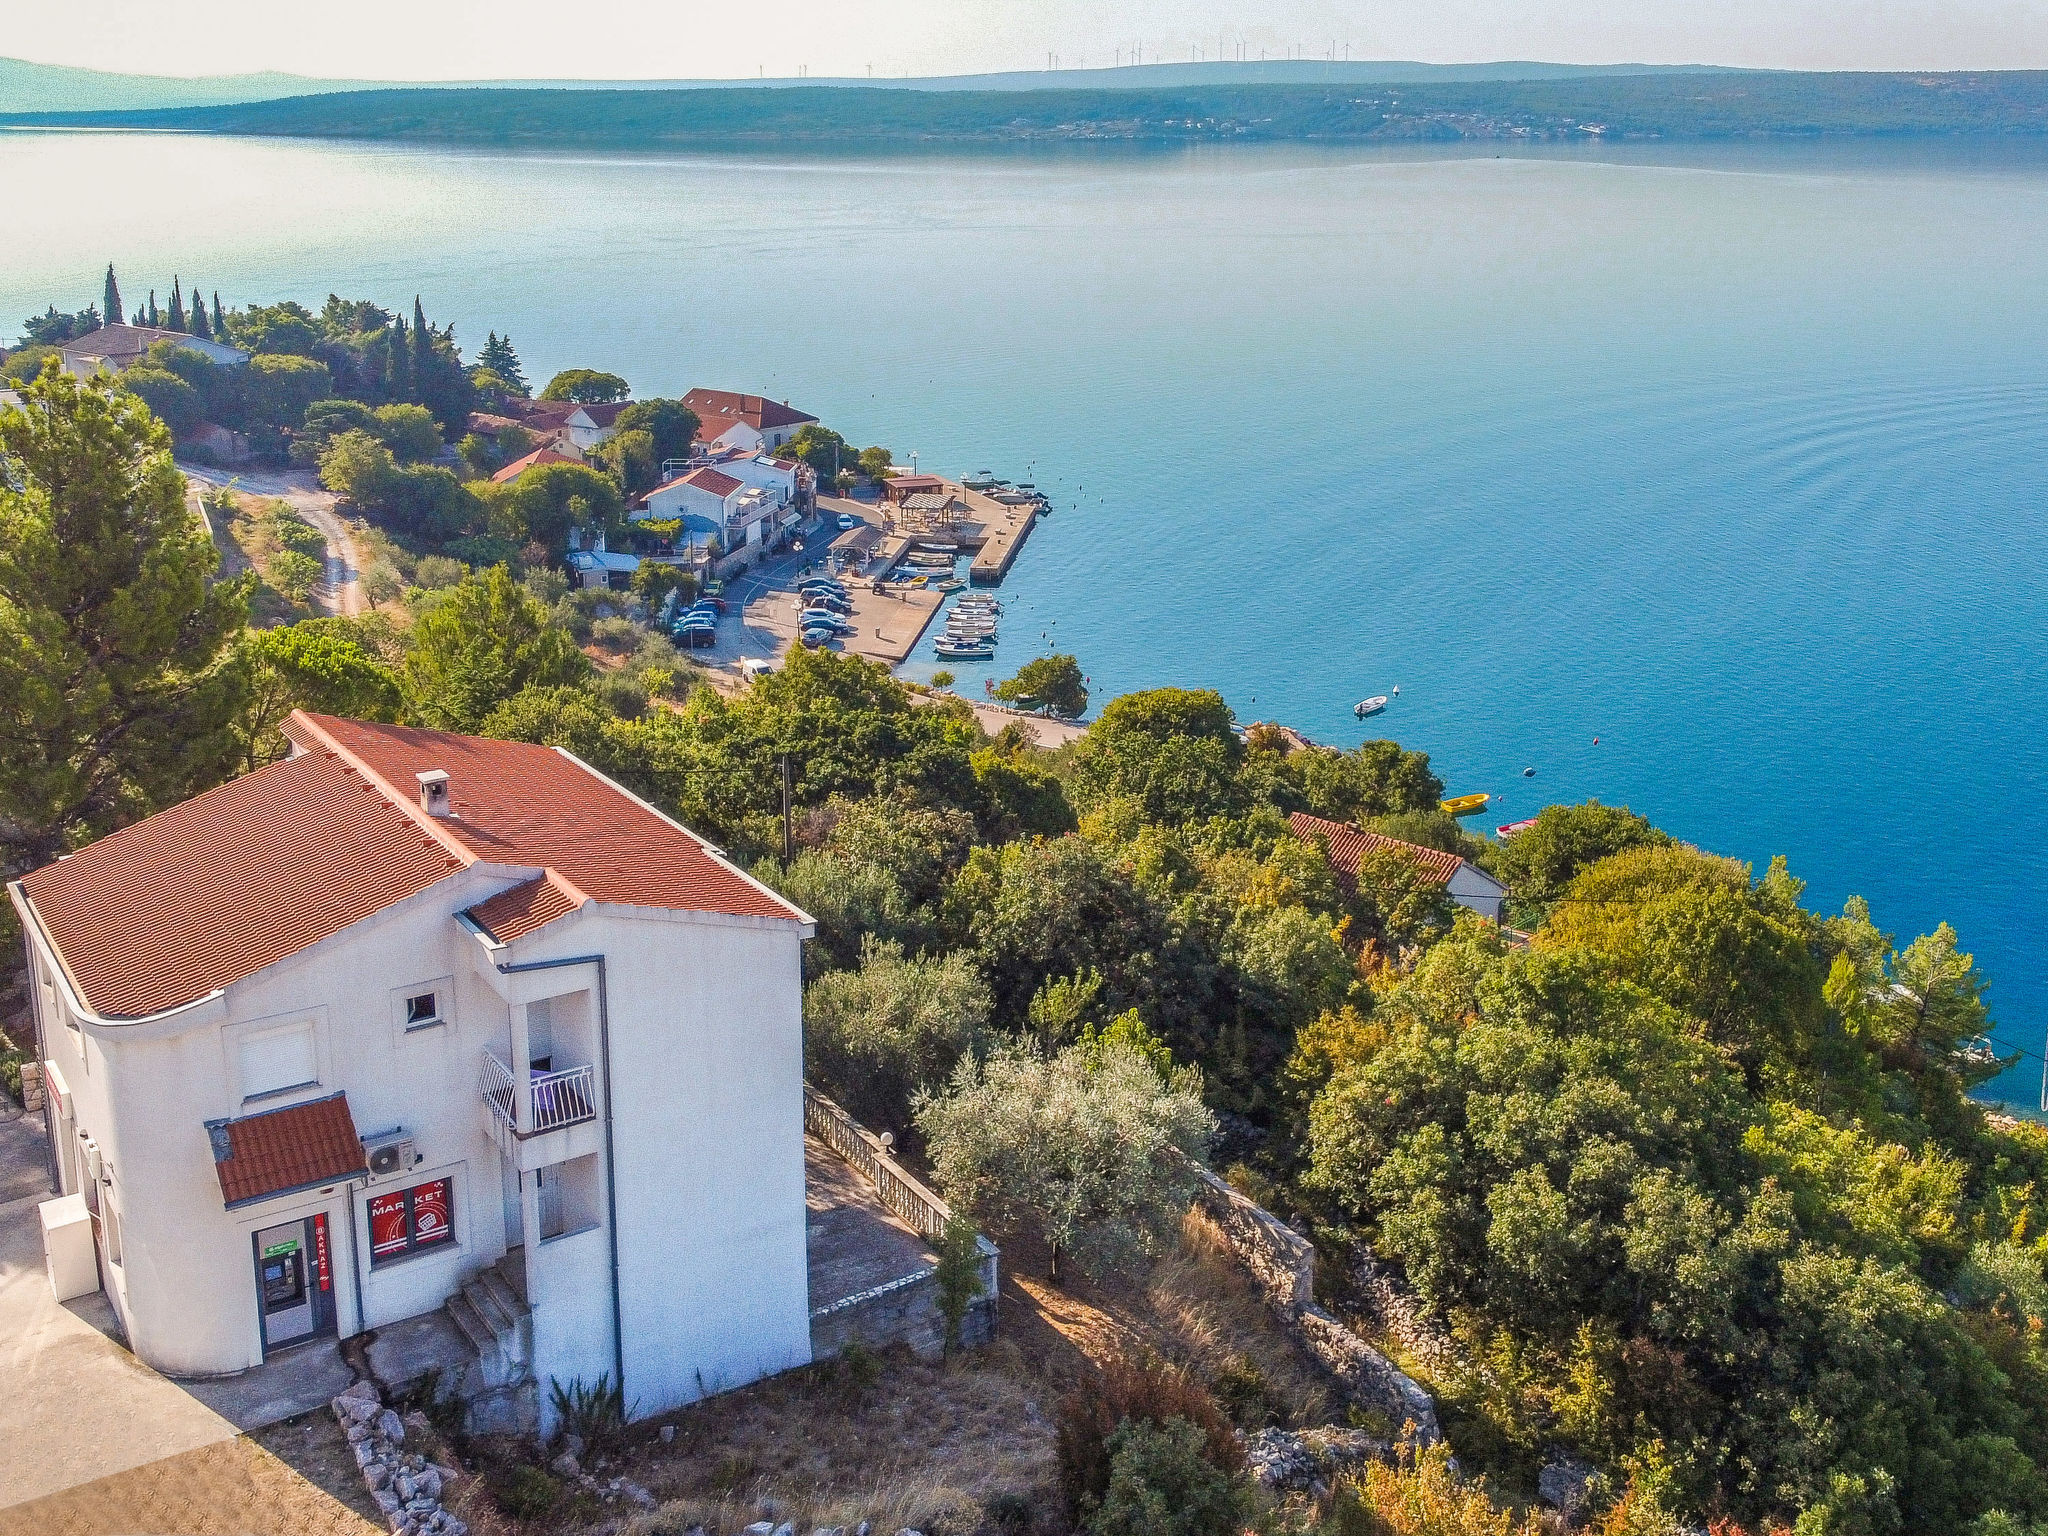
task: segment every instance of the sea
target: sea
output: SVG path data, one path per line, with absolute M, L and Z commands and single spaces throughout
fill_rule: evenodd
M 0 317 L 84 306 L 111 260 L 130 305 L 179 281 L 235 304 L 342 293 L 451 320 L 466 347 L 508 332 L 535 380 L 572 365 L 621 372 L 642 397 L 713 385 L 781 397 L 920 468 L 1034 482 L 1054 503 L 1008 577 L 998 660 L 950 667 L 970 694 L 1048 648 L 1079 656 L 1096 700 L 1159 684 L 1220 689 L 1242 721 L 1277 720 L 1336 747 L 1383 734 L 1426 752 L 1451 793 L 1490 792 L 1486 828 L 1586 797 L 1636 808 L 1679 837 L 1757 865 L 1783 854 L 1821 911 L 1859 894 L 1901 944 L 1947 920 L 1987 974 L 1998 1044 L 2028 1054 L 1984 1095 L 2038 1113 L 2048 1004 L 2039 853 L 2048 821 L 2048 149 L 1997 143 L 1315 147 L 748 155 L 541 153 L 110 133 L 0 134 Z M 1385 714 L 1360 722 L 1353 704 L 1399 688 Z M 928 643 L 907 674 L 936 671 Z

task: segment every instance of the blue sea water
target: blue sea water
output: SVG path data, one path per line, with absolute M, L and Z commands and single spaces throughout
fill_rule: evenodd
M 1385 733 L 1428 752 L 1452 791 L 1496 793 L 1489 825 L 1588 795 L 1636 807 L 1682 838 L 1761 863 L 1782 852 L 1824 910 L 1859 892 L 1902 941 L 1947 919 L 1989 972 L 2000 1040 L 2036 1054 L 1990 1090 L 2020 1106 L 2039 1103 L 2048 991 L 2035 868 L 2048 819 L 2042 716 L 2048 657 L 2048 156 L 2024 149 L 1919 146 L 1533 151 L 1314 149 L 860 158 L 523 155 L 117 135 L 0 136 L 0 193 L 16 222 L 0 271 L 0 317 L 86 303 L 112 259 L 131 304 L 178 273 L 233 302 L 344 291 L 453 320 L 466 343 L 509 330 L 535 377 L 576 364 L 622 371 L 644 395 L 701 384 L 768 391 L 926 467 L 1033 479 L 1057 501 L 1011 575 L 999 663 L 952 667 L 970 692 L 1050 643 L 1080 656 L 1099 697 L 1163 683 L 1220 688 L 1243 719 L 1279 719 L 1334 745 Z M 1366 730 L 1350 705 L 1399 684 L 1399 699 Z

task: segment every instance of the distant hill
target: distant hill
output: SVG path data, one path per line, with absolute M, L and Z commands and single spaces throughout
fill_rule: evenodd
M 1094 70 L 1024 71 L 989 74 L 876 80 L 860 77 L 759 80 L 698 80 L 592 81 L 558 80 L 433 82 L 432 89 L 684 90 L 688 89 L 872 87 L 923 90 L 1159 89 L 1232 84 L 1299 84 L 1546 80 L 1602 75 L 1710 72 L 1712 66 L 1580 65 L 1522 62 L 1441 65 L 1402 61 L 1270 61 L 1162 64 Z M 200 77 L 130 75 L 0 58 L 0 113 L 142 110 L 235 104 L 315 94 L 404 87 L 403 82 L 326 79 L 277 73 Z
M 1103 90 L 957 91 L 869 87 L 670 89 L 408 88 L 307 96 L 222 106 L 0 118 L 4 124 L 143 128 L 260 135 L 414 140 L 523 146 L 711 147 L 815 144 L 1324 142 L 1677 140 L 1887 135 L 2048 136 L 2048 72 L 1913 75 L 1695 72 L 1586 75 L 1544 80 L 1294 85 L 1249 84 Z

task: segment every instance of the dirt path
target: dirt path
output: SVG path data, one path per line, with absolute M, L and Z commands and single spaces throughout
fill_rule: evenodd
M 283 500 L 321 532 L 327 543 L 325 577 L 316 595 L 322 607 L 331 614 L 354 616 L 365 612 L 367 605 L 359 578 L 361 559 L 346 524 L 335 511 L 335 496 L 319 487 L 311 475 L 301 471 L 247 471 L 234 473 L 190 464 L 180 466 L 191 482 L 230 487 L 246 493 Z

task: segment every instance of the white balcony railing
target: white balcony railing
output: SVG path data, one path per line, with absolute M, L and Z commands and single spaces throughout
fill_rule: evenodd
M 480 1053 L 478 1088 L 481 1097 L 500 1126 L 511 1135 L 521 1139 L 593 1119 L 597 1111 L 594 1065 L 586 1065 L 545 1073 L 531 1073 L 529 1123 L 520 1125 L 522 1106 L 517 1079 L 510 1068 L 487 1050 Z

